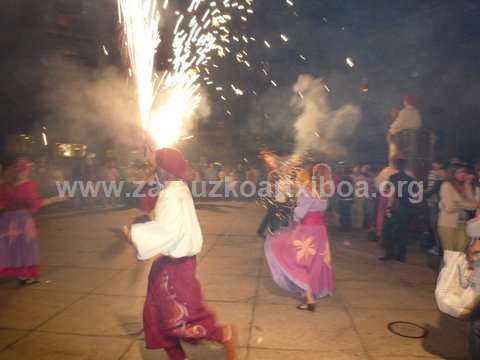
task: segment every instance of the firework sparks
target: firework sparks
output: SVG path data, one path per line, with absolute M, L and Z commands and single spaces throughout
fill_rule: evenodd
M 232 9 L 238 11 L 240 20 L 247 21 L 247 14 L 253 14 L 252 7 L 254 0 L 211 2 L 203 0 L 191 0 L 185 13 L 174 11 L 177 17 L 173 33 L 172 49 L 173 57 L 169 61 L 171 68 L 159 76 L 154 69 L 155 54 L 160 43 L 160 30 L 161 11 L 168 9 L 169 0 L 118 0 L 120 20 L 123 25 L 131 66 L 131 74 L 135 79 L 137 90 L 137 98 L 142 127 L 155 140 L 157 148 L 169 146 L 182 138 L 185 122 L 194 116 L 202 99 L 200 93 L 200 81 L 204 81 L 206 85 L 213 85 L 217 91 L 222 91 L 223 87 L 215 86 L 210 76 L 204 76 L 203 72 L 210 75 L 209 64 L 213 54 L 223 57 L 232 52 L 228 46 L 232 41 L 240 44 L 241 38 L 244 42 L 255 41 L 253 37 L 231 34 L 227 26 L 232 19 Z M 243 49 L 235 54 L 237 61 L 244 64 L 247 68 L 252 65 L 247 60 L 248 52 Z M 232 85 L 232 89 L 237 96 L 243 95 L 244 91 Z M 219 68 L 214 63 L 212 68 Z M 159 1 L 163 4 L 160 9 Z

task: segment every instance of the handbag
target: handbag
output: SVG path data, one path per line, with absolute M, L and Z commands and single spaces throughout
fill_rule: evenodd
M 475 285 L 470 278 L 471 270 L 466 255 L 462 252 L 450 251 L 446 250 L 444 253 L 444 266 L 441 271 L 438 278 L 435 293 L 435 297 L 437 305 L 440 311 L 446 314 L 459 319 L 468 319 L 478 305 L 480 300 L 475 289 Z

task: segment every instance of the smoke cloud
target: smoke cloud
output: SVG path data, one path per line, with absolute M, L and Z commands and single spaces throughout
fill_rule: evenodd
M 356 106 L 349 104 L 343 106 L 336 110 L 332 110 L 328 97 L 328 92 L 322 79 L 316 78 L 310 75 L 300 75 L 292 90 L 298 95 L 293 97 L 291 103 L 300 113 L 295 122 L 295 154 L 304 154 L 306 151 L 333 156 L 345 156 L 347 153 L 346 141 L 354 132 L 360 119 L 360 109 Z
M 139 126 L 133 84 L 128 82 L 127 76 L 121 73 L 118 68 L 111 66 L 95 69 L 88 68 L 62 58 L 49 58 L 44 67 L 43 89 L 40 93 L 39 101 L 45 115 L 45 122 L 49 128 L 49 132 L 59 141 L 84 143 L 95 145 L 106 141 L 113 142 L 119 146 L 137 144 L 142 135 Z
M 275 150 L 286 150 L 297 155 L 307 152 L 314 154 L 332 157 L 346 156 L 348 152 L 347 140 L 354 132 L 360 120 L 361 116 L 359 107 L 351 104 L 344 105 L 336 109 L 332 107 L 329 93 L 326 89 L 324 81 L 311 75 L 301 74 L 292 87 L 277 88 L 271 89 L 261 96 L 256 103 L 249 121 L 249 130 L 256 136 L 262 137 L 267 143 L 278 144 L 283 147 Z
M 144 144 L 143 132 L 139 117 L 134 81 L 116 67 L 112 66 L 106 66 L 96 69 L 88 68 L 62 58 L 51 58 L 46 61 L 43 71 L 43 89 L 38 100 L 45 116 L 43 121 L 49 128 L 50 137 L 54 137 L 56 142 L 74 142 L 86 144 L 95 147 L 106 143 L 116 148 L 142 148 Z M 181 134 L 188 135 L 198 121 L 202 121 L 208 117 L 211 111 L 206 92 L 200 89 L 201 100 L 195 111 L 182 125 Z M 164 100 L 165 95 L 159 94 L 155 105 L 161 105 Z M 162 123 L 157 128 L 162 131 Z M 170 122 L 166 118 L 160 121 Z

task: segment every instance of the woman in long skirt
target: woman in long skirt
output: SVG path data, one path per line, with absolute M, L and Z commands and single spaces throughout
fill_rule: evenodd
M 284 290 L 301 295 L 306 301 L 297 307 L 300 310 L 315 311 L 316 299 L 333 295 L 334 289 L 330 246 L 325 222 L 328 200 L 324 194 L 332 192 L 325 189 L 334 186 L 330 169 L 327 165 L 321 164 L 314 167 L 313 172 L 315 181 L 306 186 L 301 188 L 297 197 L 297 205 L 294 211 L 294 223 L 288 228 L 275 233 L 266 240 L 265 247 L 266 258 L 274 280 Z
M 40 274 L 39 263 L 39 253 L 36 226 L 34 216 L 41 207 L 63 200 L 59 198 L 44 199 L 40 196 L 37 183 L 31 179 L 31 163 L 24 159 L 20 159 L 15 163 L 7 167 L 6 172 L 12 172 L 14 175 L 12 180 L 6 179 L 0 188 L 0 205 L 3 209 L 0 218 L 0 277 L 16 277 L 20 285 L 29 285 L 37 282 Z

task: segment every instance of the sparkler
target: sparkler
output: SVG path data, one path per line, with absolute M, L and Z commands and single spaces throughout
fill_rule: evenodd
M 226 46 L 234 38 L 240 41 L 236 35 L 230 33 L 227 27 L 233 16 L 224 11 L 235 9 L 241 14 L 240 19 L 246 20 L 246 14 L 252 14 L 253 0 L 234 1 L 224 0 L 219 4 L 202 0 L 191 0 L 185 13 L 176 12 L 178 17 L 173 32 L 174 37 L 172 42 L 173 58 L 169 60 L 172 67 L 160 76 L 156 72 L 154 66 L 156 52 L 160 42 L 159 28 L 162 16 L 161 12 L 167 10 L 169 5 L 168 0 L 163 0 L 162 10 L 157 0 L 118 0 L 120 20 L 123 25 L 131 66 L 131 72 L 135 78 L 140 116 L 142 126 L 159 148 L 169 146 L 181 138 L 185 122 L 194 116 L 202 99 L 200 92 L 200 80 L 203 79 L 207 85 L 215 85 L 210 78 L 201 76 L 202 71 L 210 74 L 208 66 L 214 52 L 221 58 L 232 51 Z M 245 50 L 237 55 L 237 60 L 249 67 L 250 63 L 244 59 L 248 53 Z M 232 85 L 235 95 L 243 95 L 243 91 Z M 213 68 L 219 67 L 214 63 Z

